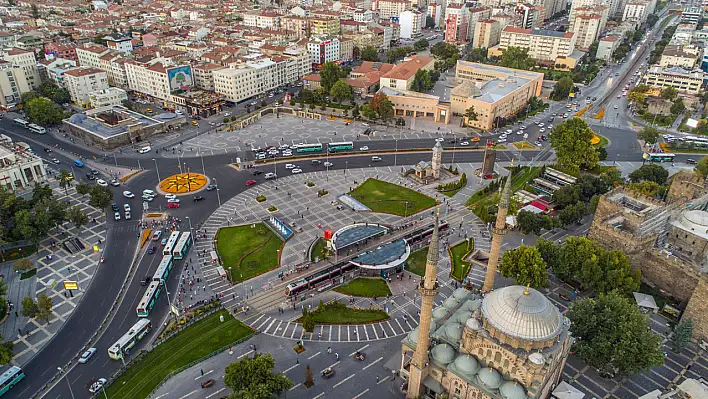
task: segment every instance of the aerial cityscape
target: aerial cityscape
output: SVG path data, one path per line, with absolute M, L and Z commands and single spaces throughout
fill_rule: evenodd
M 691 0 L 413 0 L 35 1 L 3 0 L 0 11 L 0 398 L 211 399 L 371 399 L 708 399 L 708 83 L 708 3 Z

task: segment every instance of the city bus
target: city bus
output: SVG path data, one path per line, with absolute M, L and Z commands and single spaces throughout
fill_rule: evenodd
M 324 149 L 323 148 L 322 144 L 318 143 L 319 144 L 306 144 L 298 145 L 296 148 L 298 153 L 316 152 L 320 152 Z
M 15 124 L 25 128 L 28 128 L 30 124 L 31 123 L 27 121 L 19 118 L 17 118 L 13 120 L 14 124 Z
M 41 135 L 46 133 L 46 132 L 45 128 L 35 124 L 30 124 L 29 126 L 29 130 L 33 132 Z
M 174 247 L 178 240 L 180 235 L 180 231 L 173 231 L 169 237 L 162 251 L 163 256 L 171 255 Z
M 139 320 L 136 324 L 115 343 L 108 349 L 109 358 L 116 360 L 123 358 L 124 353 L 129 353 L 130 349 L 136 345 L 141 339 L 145 337 L 152 327 L 151 320 L 144 318 Z
M 139 304 L 136 309 L 138 317 L 148 317 L 149 313 L 154 306 L 161 291 L 161 283 L 156 281 L 152 281 L 149 285 Z
M 164 255 L 156 271 L 153 276 L 153 281 L 158 283 L 164 281 L 166 282 L 172 267 L 173 267 L 173 259 L 172 255 Z
M 353 143 L 351 142 L 335 142 L 333 143 L 328 143 L 328 151 L 332 152 L 341 151 L 346 151 L 353 150 Z
M 673 162 L 675 157 L 675 154 L 671 153 L 645 153 L 643 157 L 645 161 L 654 162 Z
M 6 393 L 24 378 L 25 376 L 23 372 L 19 367 L 15 366 L 11 366 L 4 371 L 0 377 L 0 397 Z
M 183 232 L 181 235 L 179 240 L 175 246 L 172 254 L 174 258 L 178 260 L 184 258 L 188 252 L 191 247 L 192 241 L 191 232 Z

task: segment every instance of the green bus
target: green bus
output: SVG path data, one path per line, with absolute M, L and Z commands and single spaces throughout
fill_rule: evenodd
M 673 162 L 675 157 L 675 154 L 671 153 L 644 153 L 643 157 L 645 161 L 654 162 Z
M 342 151 L 346 151 L 353 150 L 353 143 L 351 142 L 334 142 L 332 143 L 328 143 L 328 151 L 331 152 Z
M 15 366 L 11 366 L 3 372 L 0 378 L 0 396 L 4 395 L 25 377 L 24 373 L 19 367 Z
M 306 144 L 298 145 L 296 151 L 299 153 L 320 152 L 323 150 L 322 144 L 318 143 L 316 144 Z

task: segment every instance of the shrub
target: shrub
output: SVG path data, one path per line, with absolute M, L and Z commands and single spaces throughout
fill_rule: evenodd
M 266 197 L 264 195 L 260 194 L 256 197 L 256 201 L 259 202 L 264 202 L 266 201 Z
M 270 212 L 274 212 L 278 210 L 279 209 L 275 206 L 272 205 L 267 208 L 267 210 Z

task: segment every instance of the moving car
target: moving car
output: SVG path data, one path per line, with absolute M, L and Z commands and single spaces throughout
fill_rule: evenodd
M 87 173 L 86 176 L 87 179 L 91 181 L 96 180 L 96 177 L 93 175 L 89 173 Z
M 207 185 L 206 189 L 207 191 L 211 191 L 217 189 L 217 186 L 214 184 L 211 184 Z
M 155 241 L 159 240 L 162 235 L 162 231 L 160 230 L 156 230 L 152 235 L 151 240 Z
M 180 203 L 180 200 L 176 198 L 171 198 L 173 199 L 167 199 L 168 204 L 171 203 Z
M 193 199 L 194 203 L 195 202 L 201 201 L 205 199 L 203 196 L 195 196 Z
M 150 202 L 152 202 L 154 199 L 154 197 L 149 195 L 144 195 L 141 197 L 143 201 Z
M 302 173 L 302 169 L 298 168 L 294 168 L 296 169 L 292 169 L 291 172 L 294 174 Z
M 148 249 L 148 254 L 154 254 L 156 251 L 156 246 L 150 246 Z
M 107 382 L 107 379 L 103 378 L 100 378 L 94 382 L 89 388 L 89 392 L 92 393 L 96 393 L 100 391 L 104 386 Z
M 96 182 L 98 186 L 107 187 L 108 185 L 108 183 L 104 180 L 102 179 L 98 179 Z
M 274 179 L 278 176 L 274 173 L 266 173 L 264 177 L 267 180 Z
M 445 140 L 442 138 L 436 138 L 435 141 L 438 142 L 442 142 Z
M 151 147 L 150 146 L 146 146 L 141 148 L 138 150 L 138 153 L 143 154 L 147 153 L 151 151 Z
M 179 208 L 180 203 L 171 202 L 167 204 L 168 206 L 168 208 Z
M 324 369 L 321 374 L 324 379 L 328 379 L 334 376 L 335 375 L 335 371 L 331 368 L 329 367 L 325 369 Z
M 254 170 L 252 173 L 253 176 L 257 176 L 263 174 L 264 172 L 260 170 Z
M 358 149 L 361 151 L 368 151 L 369 149 L 369 147 L 367 146 L 363 146 Z
M 372 156 L 371 160 L 373 161 L 371 162 L 375 162 L 382 161 L 382 158 L 378 156 Z
M 210 387 L 214 384 L 214 380 L 212 379 L 208 379 L 200 384 L 202 388 L 206 388 Z
M 245 182 L 246 186 L 251 186 L 256 184 L 257 183 L 256 180 L 249 180 Z
M 117 221 L 121 219 L 121 216 L 119 212 L 115 212 L 114 215 L 114 219 Z
M 57 158 L 53 158 L 51 159 L 52 163 L 57 164 L 61 163 L 60 162 Z
M 79 363 L 84 364 L 88 362 L 93 355 L 97 352 L 97 348 L 91 347 L 93 348 L 90 348 L 82 354 L 78 361 Z
M 288 164 L 285 165 L 285 168 L 288 169 L 295 169 L 296 167 L 296 165 L 288 163 Z
M 168 194 L 170 193 L 166 194 L 165 193 L 164 197 L 169 200 L 170 199 L 175 199 L 178 197 L 174 194 Z
M 112 179 L 110 182 L 110 186 L 111 185 L 115 187 L 120 186 L 120 181 L 116 179 Z
M 693 159 L 686 159 L 685 163 L 686 162 L 688 164 L 697 164 L 697 161 Z
M 316 160 L 312 160 L 311 163 L 313 165 L 317 165 L 322 164 L 322 161 L 320 160 L 314 159 Z
M 464 141 L 460 143 L 460 146 L 469 146 L 470 143 L 468 141 Z
M 328 168 L 328 167 L 332 167 L 333 165 L 333 163 L 329 162 L 324 162 L 324 164 L 323 165 Z

